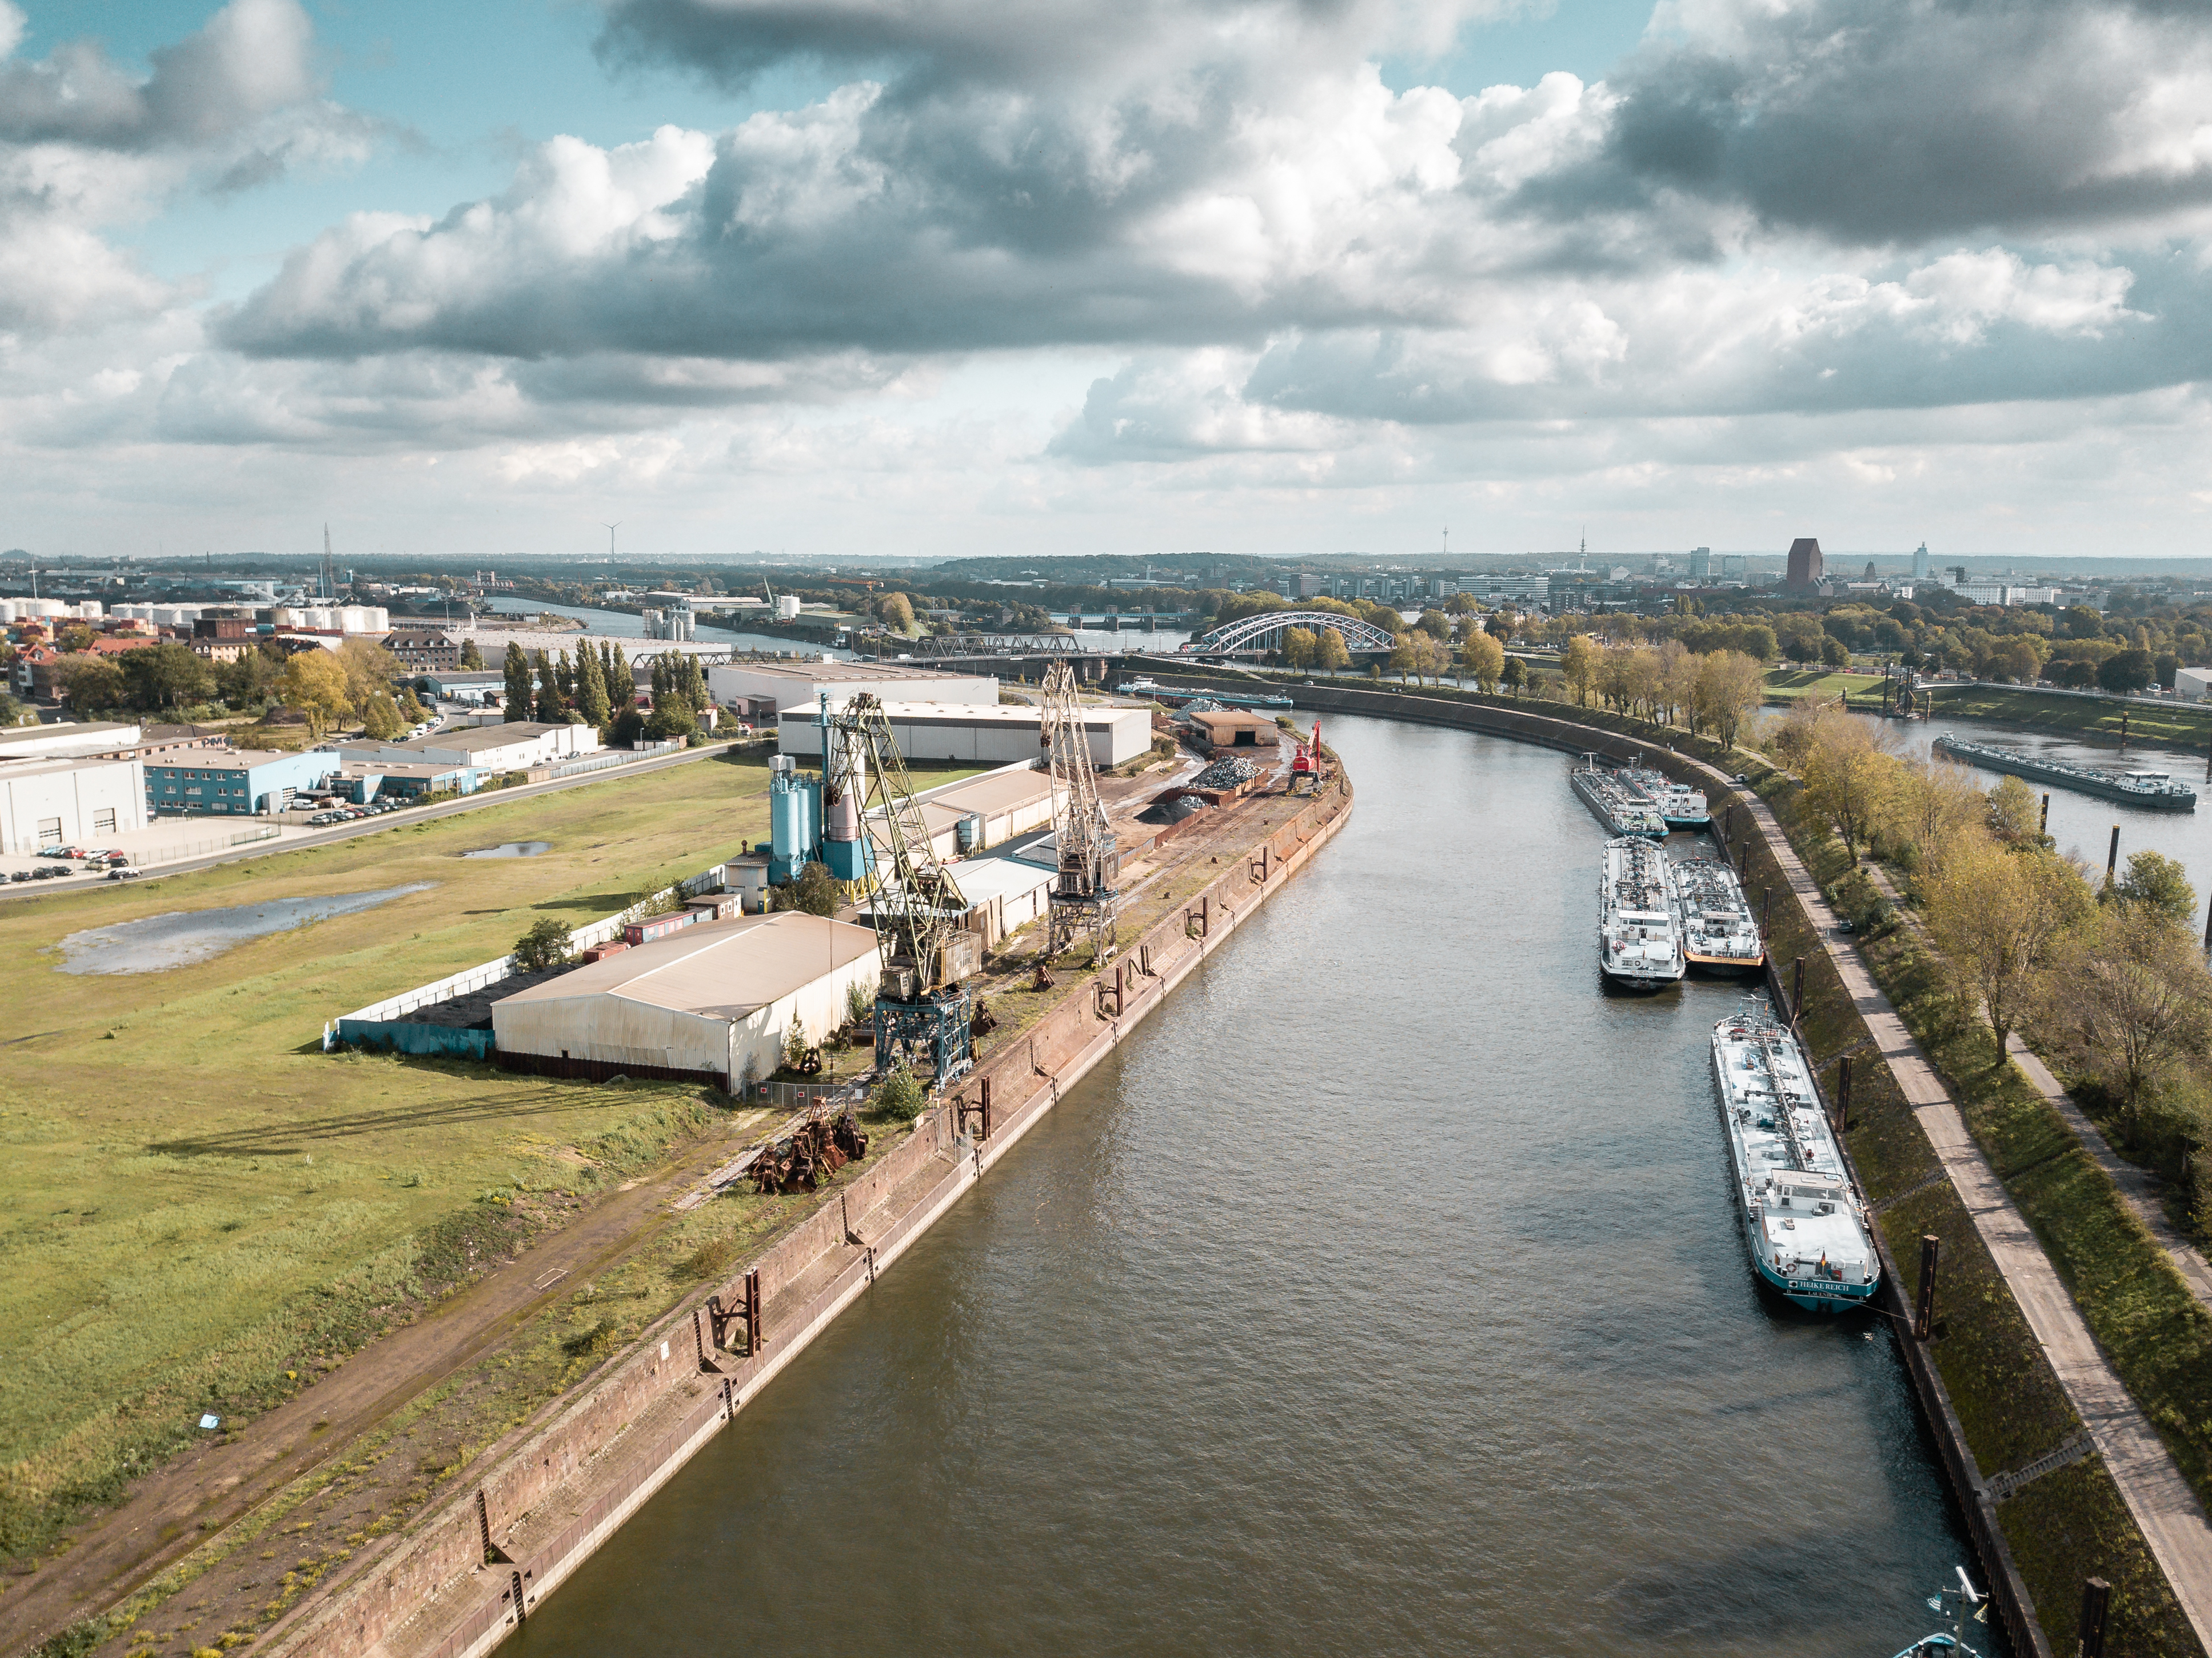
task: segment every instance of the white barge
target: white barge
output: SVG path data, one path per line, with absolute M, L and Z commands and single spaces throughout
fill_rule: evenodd
M 1609 840 L 1605 846 L 1600 893 L 1599 955 L 1601 971 L 1613 982 L 1640 988 L 1657 988 L 1684 978 L 1686 964 L 1668 861 L 1662 850 L 1648 840 L 1632 835 Z
M 1712 1060 L 1745 1240 L 1757 1276 L 1802 1309 L 1838 1312 L 1871 1303 L 1881 1272 L 1867 1207 L 1853 1185 L 1820 1102 L 1803 1051 L 1791 1032 L 1756 1005 L 1717 1026 L 1712 1041 Z
M 1711 821 L 1708 797 L 1689 784 L 1676 780 L 1655 768 L 1633 765 L 1619 774 L 1622 780 L 1651 802 L 1670 829 L 1705 829 Z
M 1734 869 L 1723 857 L 1702 856 L 1675 862 L 1670 871 L 1688 966 L 1709 974 L 1739 975 L 1758 969 L 1766 958 L 1758 925 Z

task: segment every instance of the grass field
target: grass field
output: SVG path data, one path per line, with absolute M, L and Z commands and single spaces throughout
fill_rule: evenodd
M 1767 699 L 1771 701 L 1790 702 L 1809 696 L 1832 699 L 1842 694 L 1860 696 L 1879 692 L 1883 683 L 1881 675 L 1819 669 L 1777 668 L 1766 675 Z
M 715 759 L 138 886 L 82 889 L 0 909 L 0 991 L 12 1013 L 0 1050 L 0 1139 L 8 1162 L 0 1218 L 9 1264 L 0 1303 L 0 1553 L 33 1553 L 71 1510 L 112 1497 L 131 1471 L 190 1437 L 203 1410 L 231 1417 L 307 1384 L 319 1364 L 358 1345 L 522 1233 L 550 1224 L 595 1183 L 652 1163 L 700 1118 L 696 1090 L 669 1086 L 611 1090 L 472 1067 L 320 1052 L 325 1018 L 500 954 L 541 914 L 573 926 L 617 911 L 638 894 L 730 855 L 766 832 L 765 765 Z M 207 962 L 148 975 L 76 976 L 60 972 L 56 944 L 70 932 L 159 914 L 421 883 L 431 885 L 380 907 L 244 943 Z M 463 850 L 526 838 L 552 842 L 538 859 L 463 860 Z

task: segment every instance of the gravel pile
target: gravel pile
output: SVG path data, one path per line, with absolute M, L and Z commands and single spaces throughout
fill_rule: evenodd
M 1200 789 L 1225 790 L 1252 780 L 1260 774 L 1259 768 L 1251 762 L 1239 758 L 1230 757 L 1214 761 L 1190 780 L 1189 786 Z

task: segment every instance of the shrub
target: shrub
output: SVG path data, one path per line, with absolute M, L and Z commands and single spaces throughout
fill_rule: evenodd
M 539 971 L 564 963 L 568 958 L 569 932 L 558 920 L 547 916 L 538 920 L 518 940 L 513 950 L 518 969 L 526 972 Z
M 912 1122 L 921 1115 L 926 1102 L 926 1096 L 919 1082 L 908 1070 L 895 1069 L 878 1087 L 873 1096 L 873 1104 L 877 1111 L 886 1116 L 901 1121 Z
M 779 910 L 794 910 L 824 917 L 834 916 L 838 904 L 837 884 L 823 863 L 811 860 L 803 867 L 795 881 L 773 889 L 774 908 Z
M 803 1021 L 794 1016 L 787 1031 L 783 1044 L 783 1062 L 787 1068 L 796 1071 L 805 1058 L 809 1044 L 807 1035 Z
M 873 998 L 864 985 L 856 981 L 848 985 L 846 1000 L 848 1022 L 858 1024 L 869 1020 L 872 1017 Z

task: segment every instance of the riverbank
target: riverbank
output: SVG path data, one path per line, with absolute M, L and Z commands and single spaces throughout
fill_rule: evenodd
M 1314 800 L 1252 797 L 1200 833 L 1176 836 L 1175 859 L 1157 870 L 1172 903 L 1103 973 L 1075 982 L 1054 1006 L 1000 1032 L 954 1101 L 937 1104 L 895 1146 L 878 1146 L 828 1201 L 765 1252 L 732 1260 L 716 1283 L 690 1295 L 594 1375 L 587 1388 L 489 1448 L 440 1510 L 405 1533 L 368 1541 L 321 1590 L 260 1637 L 264 1649 L 288 1654 L 477 1653 L 495 1645 L 868 1286 L 1083 1076 L 1338 831 L 1352 802 L 1343 779 Z M 711 1309 L 744 1305 L 749 1278 L 757 1287 L 765 1345 L 755 1352 L 742 1322 L 722 1324 L 720 1346 Z
M 1938 722 L 1948 717 L 1986 720 L 2045 732 L 2069 734 L 2086 743 L 2118 748 L 2124 729 L 2128 740 L 2203 751 L 2212 739 L 2212 705 L 2184 703 L 2167 698 L 2124 698 L 2069 695 L 2049 690 L 1978 683 L 1955 685 L 1936 682 L 1927 688 L 1934 694 L 1930 720 Z
M 1990 1477 L 2024 1470 L 2072 1447 L 2083 1430 L 2081 1418 L 1982 1235 L 1977 1215 L 1947 1175 L 1935 1144 L 1832 960 L 1821 931 L 1791 897 L 1789 873 L 1763 835 L 1749 838 L 1747 889 L 1755 904 L 1780 888 L 1769 930 L 1770 951 L 1778 964 L 1805 959 L 1804 1036 L 1827 1085 L 1835 1084 L 1838 1059 L 1855 1057 L 1851 1129 L 1845 1138 L 1889 1246 L 1911 1279 L 1892 1284 L 1908 1295 L 1917 1285 L 1918 1238 L 1931 1234 L 1942 1239 L 1942 1327 L 1925 1351 L 1948 1399 L 1930 1410 L 1929 1429 L 1942 1441 L 1947 1414 L 1957 1423 L 1956 1497 L 1970 1514 L 1983 1512 L 2015 1562 L 2036 1622 L 2063 1633 L 2070 1627 L 2083 1576 L 2100 1575 L 2115 1585 L 2114 1650 L 2186 1653 L 2202 1650 L 2110 1471 L 2097 1456 L 2068 1462 L 2033 1480 L 2005 1483 L 2002 1503 L 1988 1497 Z M 1674 774 L 1688 775 L 1684 756 L 1751 777 L 1760 795 L 1778 805 L 1779 830 L 1793 825 L 1797 785 L 1748 750 L 1724 754 L 1705 739 L 1570 705 L 1433 688 L 1415 693 L 1303 683 L 1289 687 L 1304 708 L 1334 709 L 1495 732 L 1569 751 L 1595 750 L 1620 761 L 1636 752 Z M 2091 1181 L 2057 1180 L 2051 1188 L 2101 1225 L 2105 1201 Z M 1146 670 L 1193 683 L 1236 684 L 1240 676 L 1178 671 L 1173 664 L 1146 663 Z M 2023 1173 L 2021 1164 L 1993 1155 L 1999 1175 Z M 2108 1284 L 2100 1276 L 2085 1287 L 2092 1294 Z M 2077 1296 L 2086 1285 L 2068 1273 Z

